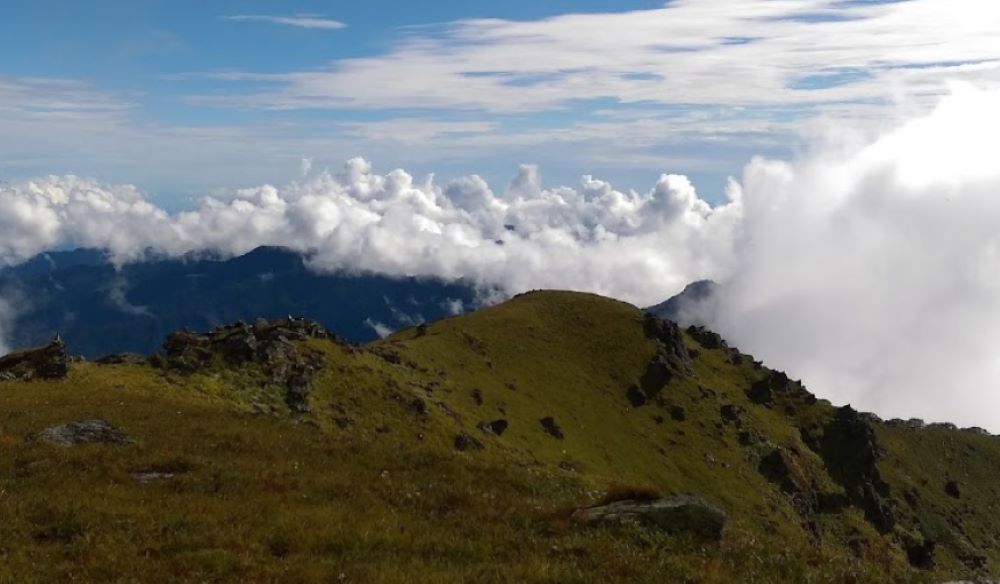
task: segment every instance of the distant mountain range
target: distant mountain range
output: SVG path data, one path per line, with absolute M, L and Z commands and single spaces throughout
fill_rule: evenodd
M 91 358 L 118 352 L 154 353 L 169 332 L 183 328 L 205 330 L 223 323 L 260 318 L 276 319 L 291 315 L 313 318 L 344 339 L 363 342 L 400 328 L 463 313 L 477 306 L 480 295 L 471 283 L 350 273 L 322 274 L 308 269 L 304 256 L 284 248 L 262 247 L 240 257 L 226 259 L 202 255 L 179 258 L 155 258 L 115 268 L 103 251 L 88 249 L 42 254 L 20 265 L 0 270 L 0 297 L 14 308 L 14 320 L 5 340 L 12 347 L 36 346 L 47 342 L 58 332 L 71 353 Z

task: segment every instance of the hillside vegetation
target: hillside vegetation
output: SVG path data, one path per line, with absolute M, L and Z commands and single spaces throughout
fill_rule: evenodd
M 98 581 L 103 582 L 249 581 L 260 582 L 932 582 L 1000 574 L 1000 528 L 998 514 L 1000 439 L 972 430 L 881 420 L 818 400 L 798 383 L 735 351 L 707 330 L 680 330 L 625 303 L 579 293 L 537 292 L 476 313 L 410 329 L 369 345 L 349 345 L 312 333 L 286 347 L 269 325 L 255 324 L 256 352 L 268 360 L 221 355 L 196 336 L 173 336 L 166 355 L 149 363 L 119 357 L 114 364 L 74 363 L 65 378 L 0 383 L 0 582 Z M 573 511 L 607 501 L 695 495 L 728 515 L 718 542 L 639 523 L 584 525 Z M 123 439 L 66 447 L 46 439 L 46 428 L 99 419 L 124 433 Z

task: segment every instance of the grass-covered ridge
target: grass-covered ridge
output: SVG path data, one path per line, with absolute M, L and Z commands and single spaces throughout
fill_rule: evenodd
M 995 476 L 1000 467 L 1000 438 L 944 428 L 917 429 L 874 422 L 816 400 L 796 384 L 697 333 L 682 339 L 691 355 L 691 375 L 679 375 L 642 406 L 628 398 L 659 350 L 637 308 L 594 295 L 539 291 L 472 314 L 405 331 L 362 348 L 319 339 L 296 342 L 303 351 L 321 353 L 324 366 L 313 381 L 308 414 L 293 414 L 280 388 L 258 368 L 215 364 L 189 375 L 146 365 L 73 364 L 66 379 L 0 384 L 0 582 L 101 581 L 604 582 L 608 581 L 817 582 L 935 581 L 1000 573 Z M 710 544 L 641 527 L 583 527 L 570 518 L 572 511 L 618 493 L 694 494 L 725 510 L 729 517 L 721 542 Z M 136 443 L 59 448 L 33 439 L 46 427 L 99 417 L 126 431 Z M 478 428 L 501 420 L 507 423 L 499 437 Z M 457 449 L 455 440 L 464 434 L 483 446 Z M 555 438 L 540 421 L 550 417 L 563 436 Z

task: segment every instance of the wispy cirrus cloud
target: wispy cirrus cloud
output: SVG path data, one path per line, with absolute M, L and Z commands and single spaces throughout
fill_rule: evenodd
M 279 109 L 358 109 L 409 108 L 481 110 L 497 113 L 559 110 L 586 100 L 613 100 L 619 104 L 728 106 L 801 105 L 878 101 L 887 103 L 900 96 L 920 98 L 930 105 L 945 92 L 941 79 L 1000 80 L 1000 48 L 994 37 L 1000 25 L 1000 8 L 975 0 L 908 0 L 894 3 L 848 2 L 837 0 L 713 0 L 678 0 L 658 9 L 602 14 L 572 14 L 532 21 L 489 19 L 462 20 L 439 27 L 407 32 L 393 50 L 381 55 L 336 61 L 322 69 L 271 74 L 230 73 L 218 79 L 254 84 L 240 95 L 207 97 L 201 102 Z
M 309 29 L 334 30 L 346 28 L 346 24 L 340 21 L 313 14 L 297 14 L 289 16 L 249 14 L 233 15 L 221 17 L 225 20 L 240 22 L 261 22 L 283 25 Z

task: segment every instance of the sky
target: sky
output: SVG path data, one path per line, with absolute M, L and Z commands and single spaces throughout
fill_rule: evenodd
M 1000 173 L 1000 42 L 1000 5 L 991 0 L 677 0 L 665 2 L 201 2 L 69 2 L 8 0 L 0 29 L 0 265 L 16 264 L 45 251 L 77 246 L 106 248 L 117 263 L 141 261 L 147 249 L 173 255 L 206 249 L 233 256 L 267 244 L 309 252 L 312 269 L 458 278 L 514 293 L 540 288 L 584 289 L 648 307 L 707 277 L 721 285 L 715 312 L 701 316 L 735 345 L 800 378 L 820 396 L 884 414 L 1000 428 Z M 0 344 L 28 298 L 0 289 Z
M 430 2 L 308 0 L 288 2 L 113 0 L 6 0 L 0 20 L 0 133 L 18 138 L 0 144 L 0 178 L 10 181 L 48 174 L 94 176 L 111 183 L 133 183 L 168 210 L 184 209 L 209 191 L 293 180 L 305 158 L 317 169 L 338 168 L 351 157 L 364 156 L 385 172 L 401 166 L 419 177 L 431 173 L 447 179 L 475 173 L 500 186 L 516 174 L 519 163 L 539 164 L 552 184 L 577 184 L 582 174 L 595 174 L 629 188 L 645 187 L 664 172 L 688 175 L 710 201 L 723 201 L 726 181 L 754 155 L 793 156 L 806 146 L 814 124 L 835 120 L 869 129 L 900 106 L 929 107 L 943 79 L 996 76 L 996 11 L 987 0 L 916 0 L 893 2 L 810 0 L 622 0 Z

